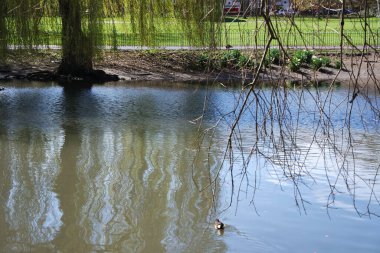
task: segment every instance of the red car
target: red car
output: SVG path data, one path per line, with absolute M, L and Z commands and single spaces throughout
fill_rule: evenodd
M 241 9 L 241 5 L 240 0 L 227 0 L 225 1 L 224 10 L 224 14 L 229 15 L 235 15 L 240 14 Z

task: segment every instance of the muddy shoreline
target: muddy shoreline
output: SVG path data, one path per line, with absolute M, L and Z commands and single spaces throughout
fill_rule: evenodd
M 253 77 L 254 69 L 231 69 L 225 68 L 216 70 L 200 69 L 194 68 L 199 52 L 179 51 L 146 52 L 136 51 L 119 51 L 117 52 L 105 52 L 101 58 L 96 60 L 94 66 L 100 73 L 107 73 L 115 78 L 109 81 L 121 80 L 126 81 L 206 81 L 226 83 L 233 81 L 242 81 L 242 83 L 250 83 Z M 280 84 L 297 84 L 331 82 L 357 86 L 360 90 L 369 87 L 379 87 L 380 75 L 380 58 L 378 54 L 370 53 L 363 56 L 344 56 L 341 70 L 330 67 L 324 67 L 316 71 L 306 67 L 297 72 L 292 72 L 285 66 L 272 65 L 263 69 L 259 79 L 264 82 L 274 82 Z M 11 54 L 6 63 L 0 63 L 0 81 L 23 80 L 46 81 L 57 81 L 53 71 L 59 66 L 60 57 L 59 52 L 46 50 L 37 52 L 24 54 Z M 105 83 L 101 76 L 95 78 L 90 82 L 99 83 Z M 67 81 L 65 76 L 62 81 Z M 333 58 L 338 56 L 330 56 Z

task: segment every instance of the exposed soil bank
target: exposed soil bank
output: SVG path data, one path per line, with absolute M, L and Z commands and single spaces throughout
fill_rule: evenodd
M 98 83 L 117 80 L 150 81 L 205 81 L 227 82 L 233 80 L 243 80 L 246 84 L 252 81 L 254 70 L 248 68 L 244 69 L 238 68 L 208 68 L 199 66 L 199 56 L 203 51 L 165 51 L 151 50 L 149 51 L 127 51 L 105 52 L 102 58 L 95 61 L 95 69 L 101 70 L 110 75 L 105 78 L 102 72 L 98 70 L 99 76 L 94 76 L 87 81 Z M 372 53 L 363 56 L 352 56 L 344 55 L 343 60 L 343 71 L 329 67 L 325 67 L 316 71 L 306 67 L 297 72 L 292 72 L 285 66 L 272 65 L 264 69 L 260 75 L 260 80 L 267 81 L 274 81 L 279 84 L 298 83 L 314 83 L 335 81 L 344 84 L 357 84 L 362 88 L 369 86 L 378 88 L 380 79 L 380 59 L 378 54 Z M 33 53 L 22 53 L 13 52 L 6 63 L 0 63 L 0 80 L 24 79 L 46 81 L 58 80 L 65 81 L 76 81 L 78 77 L 58 77 L 54 75 L 54 71 L 58 66 L 60 58 L 59 52 L 46 50 Z M 337 55 L 328 56 L 334 61 L 339 60 Z M 246 56 L 251 52 L 245 52 Z

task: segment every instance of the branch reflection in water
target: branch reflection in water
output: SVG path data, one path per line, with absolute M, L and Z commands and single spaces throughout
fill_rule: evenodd
M 213 209 L 209 191 L 200 192 L 193 186 L 193 177 L 201 186 L 209 182 L 209 166 L 217 167 L 216 162 L 205 164 L 206 155 L 215 157 L 213 153 L 201 155 L 195 163 L 196 170 L 192 170 L 193 156 L 197 148 L 196 137 L 199 129 L 188 121 L 202 112 L 192 105 L 204 100 L 204 93 L 194 93 L 192 89 L 185 89 L 171 101 L 170 90 L 100 89 L 95 88 L 77 91 L 55 88 L 47 88 L 45 96 L 35 101 L 35 89 L 16 89 L 5 95 L 11 104 L 3 103 L 1 111 L 2 115 L 8 114 L 1 123 L 2 139 L 0 149 L 12 151 L 1 153 L 3 173 L 7 176 L 2 178 L 2 196 L 10 203 L 1 212 L 1 217 L 9 217 L 1 223 L 2 231 L 15 231 L 19 236 L 4 235 L 0 248 L 12 250 L 19 247 L 25 250 L 49 248 L 73 252 L 104 251 L 159 252 L 199 252 L 209 243 L 211 248 L 223 249 L 223 245 L 211 238 L 217 235 L 207 232 L 209 216 Z M 29 115 L 31 122 L 21 122 L 16 126 L 12 121 Z M 23 103 L 28 112 L 11 111 L 11 107 L 18 107 Z M 22 93 L 22 100 L 15 101 L 12 93 Z M 38 221 L 42 219 L 51 220 L 49 224 Z M 34 109 L 34 103 L 45 105 Z M 50 101 L 52 94 L 59 97 Z M 38 191 L 46 185 L 47 191 Z
M 1 170 L 0 189 L 2 204 L 0 211 L 0 249 L 6 252 L 34 251 L 91 252 L 242 252 L 248 248 L 262 252 L 287 251 L 296 231 L 310 236 L 299 244 L 300 252 L 310 251 L 310 245 L 325 245 L 316 239 L 323 227 L 317 224 L 325 224 L 326 212 L 319 209 L 327 205 L 352 211 L 352 199 L 360 214 L 366 214 L 367 203 L 372 213 L 378 209 L 379 184 L 376 179 L 379 161 L 377 155 L 380 149 L 376 114 L 363 109 L 360 95 L 353 102 L 349 132 L 343 117 L 346 113 L 347 96 L 344 89 L 337 89 L 334 94 L 323 93 L 323 89 L 290 89 L 286 91 L 266 88 L 256 90 L 255 98 L 251 100 L 234 133 L 230 137 L 227 130 L 231 128 L 242 100 L 238 90 L 179 85 L 165 86 L 99 86 L 77 91 L 54 86 L 20 86 L 13 84 L 0 94 L 0 166 Z M 347 230 L 347 235 L 367 241 L 346 247 L 346 253 L 350 250 L 374 252 L 378 245 L 373 233 L 362 238 L 359 229 Z M 376 222 L 353 223 L 355 219 L 345 213 L 339 216 L 339 224 L 375 231 L 378 226 Z M 225 235 L 218 235 L 212 224 L 217 216 L 226 223 Z M 314 214 L 306 227 L 300 221 L 299 210 Z M 321 101 L 333 101 L 323 109 L 329 112 L 328 117 L 320 118 Z M 294 228 L 292 233 L 278 233 L 282 228 Z M 326 246 L 336 249 L 341 246 L 332 242 Z M 298 201 L 300 209 L 294 208 L 294 200 Z M 369 122 L 364 131 L 362 127 L 364 121 Z M 280 214 L 273 216 L 264 216 L 270 212 Z M 260 217 L 253 215 L 255 206 Z M 236 202 L 244 204 L 241 209 Z M 348 186 L 352 191 L 344 191 Z

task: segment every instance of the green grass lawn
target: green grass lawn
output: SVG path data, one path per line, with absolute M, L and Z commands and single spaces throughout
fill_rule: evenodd
M 340 18 L 332 18 L 332 17 L 323 19 L 314 17 L 294 17 L 294 19 L 287 17 L 272 17 L 272 21 L 274 26 L 280 31 L 286 31 L 295 25 L 302 31 L 313 31 L 317 30 L 330 32 L 339 31 L 340 29 Z M 264 22 L 263 18 L 259 17 L 251 17 L 247 19 L 236 19 L 234 23 L 232 18 L 227 19 L 231 22 L 222 23 L 225 29 L 255 29 L 262 26 Z M 344 30 L 363 30 L 364 24 L 364 20 L 357 18 L 345 18 Z M 367 23 L 371 28 L 375 30 L 380 28 L 380 19 L 375 17 L 367 19 Z
M 104 19 L 104 29 L 109 36 L 105 37 L 104 44 L 108 46 L 193 46 L 207 45 L 208 30 L 204 34 L 204 41 L 200 40 L 194 40 L 190 41 L 186 35 L 181 24 L 174 19 L 166 18 L 165 20 L 159 19 L 155 23 L 155 35 L 142 38 L 139 34 L 138 27 L 134 33 L 130 20 L 126 19 Z M 285 46 L 340 46 L 340 18 L 332 18 L 320 19 L 312 17 L 296 17 L 293 19 L 286 17 L 272 17 L 272 21 L 277 33 L 277 35 Z M 268 38 L 268 32 L 263 19 L 260 17 L 251 17 L 246 19 L 230 17 L 218 26 L 220 33 L 216 38 L 216 46 L 223 46 L 229 44 L 236 46 L 264 46 Z M 60 45 L 60 19 L 44 18 L 40 24 L 43 31 L 34 44 L 56 45 Z M 343 40 L 344 45 L 348 45 L 352 42 L 355 45 L 363 45 L 365 40 L 364 31 L 365 23 L 363 19 L 355 18 L 346 18 L 344 28 L 347 39 Z M 367 27 L 368 31 L 366 41 L 372 45 L 379 45 L 380 25 L 380 18 L 369 18 L 367 21 Z M 279 43 L 275 40 L 272 43 L 273 47 Z M 112 35 L 115 31 L 117 35 L 115 39 Z
M 311 46 L 340 46 L 340 32 L 341 30 L 339 18 L 331 18 L 321 19 L 310 17 L 296 17 L 293 19 L 286 17 L 275 17 L 271 19 L 279 37 L 284 45 L 293 46 L 300 46 L 304 45 Z M 224 30 L 226 35 L 224 38 L 230 45 L 264 45 L 268 35 L 262 18 L 253 18 L 234 20 L 237 22 L 226 22 L 222 24 Z M 365 37 L 364 31 L 365 23 L 364 19 L 354 18 L 345 18 L 344 31 L 346 37 L 343 41 L 344 46 L 351 43 L 355 45 L 364 45 Z M 378 45 L 380 32 L 380 18 L 371 18 L 367 20 L 367 30 L 366 41 L 372 45 Z M 277 41 L 273 41 L 273 45 L 278 45 Z

